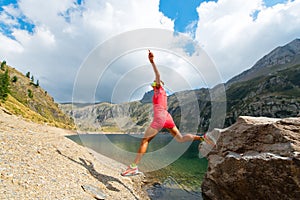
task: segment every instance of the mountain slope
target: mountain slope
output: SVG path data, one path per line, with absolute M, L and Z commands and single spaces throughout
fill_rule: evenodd
M 226 84 L 227 87 L 231 86 L 234 83 L 246 81 L 255 78 L 259 76 L 268 75 L 269 73 L 273 73 L 280 70 L 286 69 L 295 65 L 300 64 L 300 39 L 296 39 L 291 42 L 283 46 L 279 47 L 276 48 L 262 58 L 258 61 L 256 63 L 254 66 L 238 75 L 229 80 Z
M 278 118 L 293 117 L 299 115 L 300 105 L 300 65 L 296 65 L 285 69 L 284 70 L 278 71 L 266 76 L 262 76 L 243 82 L 233 84 L 226 92 L 227 94 L 227 111 L 226 126 L 233 124 L 236 120 L 238 116 L 246 115 L 253 116 L 262 116 Z
M 9 93 L 6 101 L 0 100 L 0 106 L 9 112 L 16 115 L 20 115 L 26 119 L 36 122 L 41 123 L 46 123 L 50 125 L 60 127 L 74 129 L 75 125 L 72 119 L 68 116 L 63 113 L 50 95 L 40 87 L 38 81 L 35 84 L 33 81 L 34 77 L 32 75 L 31 79 L 25 76 L 21 73 L 15 69 L 5 64 L 1 63 L 4 68 L 0 70 L 0 74 L 4 74 L 8 70 L 9 78 Z

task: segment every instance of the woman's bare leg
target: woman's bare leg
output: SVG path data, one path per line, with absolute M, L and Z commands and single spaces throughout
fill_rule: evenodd
M 182 136 L 182 135 L 176 126 L 171 129 L 168 129 L 173 136 L 174 138 L 175 136 L 176 141 L 181 142 L 193 141 L 195 140 L 204 141 L 208 144 L 213 146 L 216 144 L 207 136 L 200 136 L 191 134 L 187 134 Z
M 138 164 L 147 150 L 148 145 L 151 140 L 157 135 L 158 132 L 159 131 L 151 127 L 148 127 L 146 131 L 142 140 L 141 141 L 140 146 L 137 153 L 136 157 L 134 161 L 135 164 Z
M 180 143 L 184 142 L 197 140 L 201 141 L 202 140 L 201 136 L 199 136 L 191 134 L 182 135 L 176 126 L 171 129 L 168 129 L 169 131 L 173 136 L 176 140 L 178 142 L 182 142 Z

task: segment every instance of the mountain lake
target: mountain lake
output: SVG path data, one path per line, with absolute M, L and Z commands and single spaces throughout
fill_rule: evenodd
M 186 198 L 193 199 L 202 199 L 201 192 L 201 184 L 207 170 L 208 162 L 206 158 L 202 158 L 199 156 L 198 149 L 199 141 L 180 143 L 176 142 L 171 135 L 167 133 L 165 134 L 159 133 L 149 144 L 147 152 L 143 157 L 139 165 L 139 170 L 143 172 L 152 188 L 148 190 L 150 197 L 156 196 L 155 187 L 158 191 L 161 189 L 165 191 L 165 187 L 170 188 L 174 187 L 180 190 L 189 193 Z M 134 159 L 143 134 L 79 134 L 77 135 L 68 136 L 68 138 L 81 145 L 89 148 L 101 154 L 126 165 L 129 165 Z M 165 198 L 152 198 L 150 199 L 163 199 Z M 173 195 L 177 195 L 173 191 Z M 120 169 L 120 172 L 125 169 Z M 157 195 L 162 197 L 163 195 Z M 182 198 L 182 194 L 179 194 Z

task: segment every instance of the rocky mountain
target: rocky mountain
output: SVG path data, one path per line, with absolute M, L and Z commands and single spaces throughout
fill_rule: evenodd
M 154 92 L 153 90 L 146 92 L 143 97 L 140 101 L 142 103 L 151 103 L 152 101 L 152 99 Z
M 38 80 L 34 81 L 34 76 L 27 72 L 26 76 L 21 73 L 8 65 L 7 65 L 5 61 L 1 62 L 0 77 L 0 83 L 1 89 L 0 94 L 1 94 L 0 104 L 0 108 L 11 114 L 20 115 L 24 118 L 34 122 L 42 123 L 43 124 L 45 123 L 53 126 L 71 129 L 75 129 L 75 125 L 73 121 L 70 117 L 60 110 L 57 103 L 55 103 L 53 98 L 44 90 L 40 86 Z M 1 90 L 4 88 L 6 88 L 5 90 Z
M 291 117 L 299 115 L 300 105 L 300 40 L 297 39 L 284 46 L 276 48 L 257 62 L 253 67 L 228 81 L 225 85 L 226 91 L 226 101 L 227 109 L 224 127 L 227 127 L 235 123 L 237 118 L 242 115 L 255 116 L 262 116 L 280 118 Z M 143 132 L 150 123 L 152 118 L 151 105 L 152 92 L 147 92 L 141 101 L 126 103 L 118 105 L 105 103 L 102 103 L 80 108 L 66 104 L 61 106 L 62 109 L 76 120 L 76 124 L 80 126 L 81 130 L 98 131 Z M 197 90 L 178 92 L 168 97 L 168 110 L 173 117 L 176 124 L 181 130 L 190 131 L 188 127 L 195 127 L 194 123 L 198 123 L 198 132 L 204 132 L 208 130 L 210 123 L 212 105 L 211 98 L 211 92 L 214 88 L 210 89 L 206 88 L 196 89 Z M 200 116 L 199 121 L 187 120 L 182 123 L 183 107 L 186 113 L 193 113 L 193 109 L 199 109 Z M 195 108 L 193 104 L 189 104 L 191 95 L 196 96 L 199 107 Z M 188 116 L 191 118 L 197 119 L 197 116 Z M 188 102 L 184 105 L 180 105 L 181 102 Z
M 271 74 L 265 76 L 261 76 L 247 81 L 233 84 L 226 90 L 227 96 L 227 111 L 226 125 L 230 125 L 234 123 L 236 118 L 241 115 L 274 117 L 279 118 L 290 117 L 299 115 L 300 105 L 300 64 L 283 70 L 274 72 Z
M 152 104 L 148 103 L 142 103 L 138 101 L 134 102 L 120 104 L 116 104 L 106 103 L 106 102 L 84 106 L 80 104 L 60 104 L 60 108 L 68 115 L 74 118 L 78 131 L 82 131 L 84 132 L 88 131 L 93 132 L 101 131 L 106 132 L 140 132 L 144 130 L 150 123 L 152 113 L 151 108 Z
M 262 76 L 274 73 L 280 70 L 282 70 L 291 67 L 295 65 L 300 64 L 300 39 L 296 39 L 286 45 L 278 47 L 273 50 L 258 61 L 256 63 L 254 66 L 238 75 L 229 80 L 226 84 L 226 86 L 229 86 L 235 83 L 250 80 L 260 76 Z
M 239 117 L 236 123 L 226 129 L 214 130 L 211 135 L 217 136 L 217 145 L 208 154 L 208 170 L 202 184 L 202 192 L 206 199 L 228 199 L 232 200 L 245 199 L 284 199 L 295 200 L 300 198 L 300 118 L 284 118 L 284 119 L 260 117 Z M 201 147 L 201 151 L 206 149 Z

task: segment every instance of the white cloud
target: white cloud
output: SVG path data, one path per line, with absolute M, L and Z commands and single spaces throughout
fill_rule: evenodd
M 264 55 L 268 53 L 277 46 L 286 44 L 296 38 L 300 37 L 300 0 L 290 1 L 285 4 L 278 4 L 272 7 L 265 7 L 263 0 L 220 0 L 217 2 L 202 3 L 198 8 L 199 18 L 198 28 L 196 32 L 196 39 L 200 42 L 216 64 L 220 71 L 225 81 L 252 66 Z M 255 11 L 259 11 L 256 19 L 252 17 Z
M 154 74 L 147 57 L 148 52 L 146 48 L 150 48 L 155 55 L 155 59 L 161 73 L 161 77 L 164 81 L 170 91 L 174 91 L 192 89 L 205 85 L 213 86 L 212 85 L 220 82 L 220 79 L 207 55 L 197 46 L 195 46 L 195 52 L 190 57 L 188 52 L 184 52 L 186 44 L 192 45 L 190 38 L 180 34 L 174 36 L 174 32 L 161 29 L 141 29 L 139 30 L 127 32 L 107 41 L 95 49 L 81 67 L 76 80 L 74 95 L 75 101 L 89 101 L 93 102 L 95 97 L 94 94 L 97 90 L 97 97 L 103 101 L 123 102 L 132 99 L 136 99 L 136 96 L 132 96 L 131 94 L 140 94 L 141 87 L 146 91 L 148 86 L 154 79 Z M 139 89 L 138 93 L 134 90 Z
M 18 16 L 19 14 L 16 10 L 12 5 L 8 5 L 10 6 L 3 6 L 3 11 L 0 15 L 0 22 L 4 23 L 4 22 L 9 26 L 17 25 L 18 24 L 17 20 L 12 17 L 13 16 Z
M 86 0 L 79 6 L 75 0 L 53 0 L 46 2 L 38 0 L 20 0 L 17 6 L 6 6 L 0 17 L 0 21 L 10 27 L 16 41 L 0 33 L 0 60 L 6 60 L 8 64 L 18 69 L 24 73 L 30 71 L 45 89 L 58 101 L 70 101 L 72 96 L 73 83 L 80 66 L 92 50 L 100 44 L 121 33 L 141 28 L 162 28 L 173 31 L 174 26 L 173 21 L 164 16 L 159 10 L 159 0 Z M 224 81 L 250 67 L 262 56 L 277 46 L 282 45 L 300 36 L 299 0 L 291 1 L 285 4 L 278 4 L 270 8 L 265 7 L 262 0 L 220 0 L 216 2 L 203 3 L 198 7 L 199 19 L 196 38 L 215 62 L 221 73 Z M 172 86 L 172 80 L 178 80 L 178 77 L 189 78 L 188 83 L 195 87 L 199 86 L 199 74 L 190 75 L 192 71 L 188 65 L 182 60 L 162 54 L 157 56 L 157 62 L 162 66 L 163 79 L 170 83 L 169 88 L 175 91 L 186 88 L 179 88 L 176 81 Z M 142 73 L 142 68 L 136 71 L 130 72 L 129 68 L 145 62 L 148 64 L 147 57 L 137 56 L 121 63 L 128 74 L 124 76 L 117 70 L 111 73 L 112 77 L 124 77 L 119 82 L 123 85 L 133 80 L 140 82 L 153 78 L 153 74 Z M 202 74 L 201 81 L 208 86 L 214 85 L 218 79 L 211 63 L 207 62 L 202 65 L 200 70 Z M 20 29 L 16 17 L 21 17 L 22 19 L 35 25 L 32 33 Z M 145 37 L 144 40 L 150 40 L 154 43 L 165 41 L 158 35 L 154 35 L 154 39 Z M 121 42 L 123 46 L 129 45 L 139 38 L 132 37 Z M 117 49 L 112 49 L 105 51 L 108 56 L 118 53 Z M 166 69 L 172 65 L 177 69 L 171 72 Z M 190 31 L 195 24 L 191 24 L 186 31 Z M 252 15 L 259 10 L 256 20 Z M 140 72 L 141 76 L 136 77 Z M 115 48 L 119 45 L 115 44 Z M 91 77 L 87 76 L 87 80 Z
M 113 0 L 85 0 L 80 6 L 73 0 L 52 0 L 47 2 L 38 0 L 20 0 L 17 7 L 10 6 L 6 8 L 7 12 L 16 17 L 21 15 L 26 17 L 26 20 L 35 25 L 33 33 L 29 33 L 25 30 L 18 29 L 18 27 L 12 28 L 12 34 L 16 39 L 16 41 L 4 35 L 0 34 L 0 40 L 1 44 L 0 49 L 1 60 L 6 60 L 8 64 L 18 69 L 25 74 L 28 70 L 34 75 L 36 79 L 40 79 L 40 85 L 48 91 L 54 97 L 56 101 L 70 101 L 72 96 L 73 83 L 78 69 L 91 50 L 92 50 L 99 44 L 117 34 L 139 28 L 165 28 L 173 31 L 173 22 L 158 11 L 159 4 L 159 0 L 129 0 L 125 1 Z M 0 17 L 6 24 L 16 24 L 15 19 L 10 18 L 9 22 L 7 15 L 2 14 Z
M 19 43 L 15 41 L 8 38 L 2 34 L 0 32 L 0 44 L 1 60 L 6 60 L 6 58 L 11 57 L 12 54 L 17 53 L 22 53 L 24 49 Z

